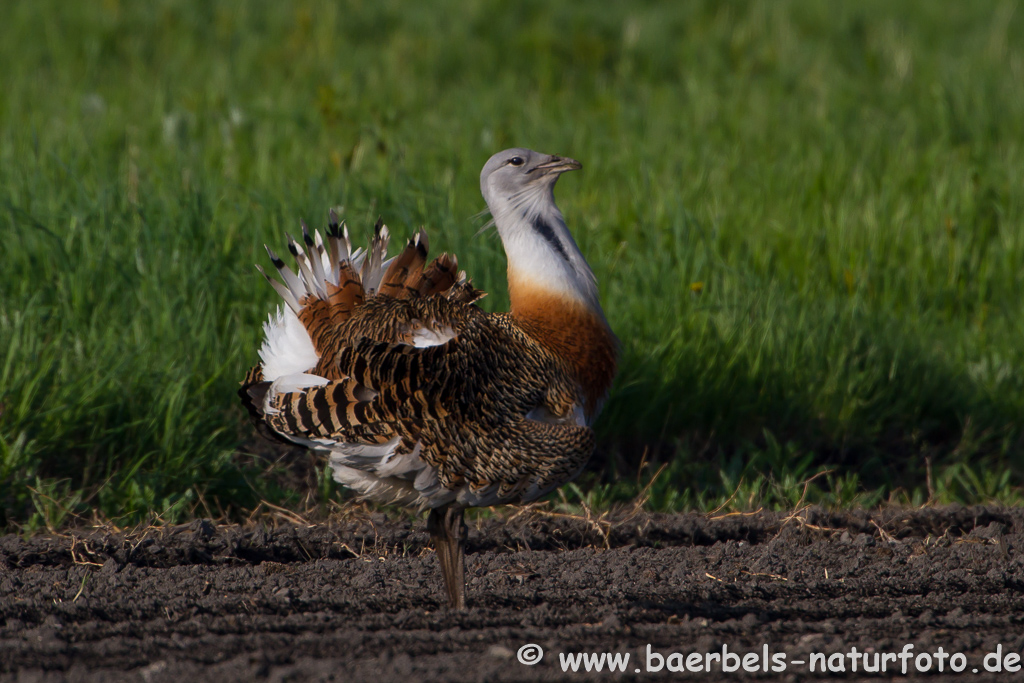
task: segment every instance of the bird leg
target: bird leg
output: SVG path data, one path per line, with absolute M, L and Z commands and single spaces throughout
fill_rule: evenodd
M 464 547 L 468 532 L 464 519 L 464 507 L 457 505 L 448 505 L 430 510 L 427 525 L 441 568 L 450 607 L 457 610 L 466 610 Z

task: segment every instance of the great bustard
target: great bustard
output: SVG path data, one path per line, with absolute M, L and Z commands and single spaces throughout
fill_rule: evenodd
M 259 364 L 250 370 L 239 393 L 261 432 L 329 453 L 334 478 L 368 499 L 429 509 L 428 526 L 438 556 L 451 607 L 465 608 L 463 511 L 468 507 L 532 501 L 577 476 L 596 446 L 591 424 L 608 392 L 616 371 L 617 343 L 600 306 L 595 277 L 568 230 L 552 194 L 560 173 L 581 168 L 576 160 L 516 148 L 491 156 L 481 172 L 481 188 L 507 255 L 511 312 L 490 315 L 473 304 L 483 296 L 457 268 L 456 257 L 444 254 L 427 264 L 427 236 L 421 229 L 399 255 L 385 262 L 389 230 L 378 221 L 369 250 L 352 251 L 347 231 L 332 211 L 326 241 L 303 226 L 304 245 L 289 238 L 289 248 L 298 263 L 298 275 L 267 249 L 284 283 L 267 277 L 286 304 L 265 324 Z

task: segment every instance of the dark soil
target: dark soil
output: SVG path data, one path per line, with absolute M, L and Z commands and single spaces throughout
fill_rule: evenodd
M 1022 674 L 985 673 L 984 656 L 1001 646 L 1002 656 L 1024 653 L 1024 510 L 955 507 L 830 514 L 810 509 L 796 519 L 772 512 L 710 519 L 696 515 L 641 515 L 607 525 L 531 512 L 507 520 L 489 519 L 471 527 L 467 568 L 470 609 L 460 614 L 445 609 L 436 558 L 428 548 L 423 522 L 389 521 L 379 514 L 314 526 L 217 527 L 207 522 L 128 534 L 96 531 L 50 536 L 0 538 L 0 681 L 252 681 L 256 680 L 419 681 L 646 680 L 668 676 L 702 680 L 757 678 L 776 680 L 879 677 L 843 658 L 846 673 L 809 672 L 810 653 L 875 653 L 898 652 L 913 643 L 913 654 L 944 652 L 965 654 L 965 673 L 939 675 L 934 679 L 1009 680 Z M 710 673 L 648 672 L 647 645 L 663 656 L 708 652 L 785 653 L 786 671 L 724 673 L 716 660 Z M 563 673 L 559 653 L 630 653 L 625 673 Z M 516 658 L 521 646 L 533 643 L 545 651 L 541 663 L 527 667 Z M 887 664 L 888 675 L 900 671 L 898 660 Z

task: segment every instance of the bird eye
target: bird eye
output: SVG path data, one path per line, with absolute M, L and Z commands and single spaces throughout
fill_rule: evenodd
M 508 163 L 514 166 L 522 166 L 525 162 L 523 158 L 518 156 L 515 156 L 510 159 Z

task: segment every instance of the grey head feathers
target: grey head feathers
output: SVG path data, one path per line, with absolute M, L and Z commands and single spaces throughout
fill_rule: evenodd
M 500 211 L 510 204 L 519 208 L 533 208 L 532 204 L 547 200 L 554 206 L 553 188 L 559 176 L 566 171 L 580 169 L 582 165 L 574 159 L 539 153 L 525 148 L 512 148 L 493 155 L 483 167 L 480 178 L 482 194 L 493 216 L 496 208 Z

